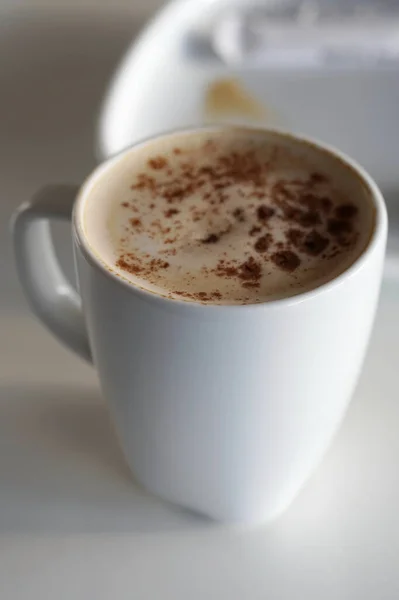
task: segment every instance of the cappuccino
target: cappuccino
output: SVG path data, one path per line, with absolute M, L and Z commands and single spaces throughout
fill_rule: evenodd
M 84 224 L 86 236 L 93 251 L 109 270 L 136 286 L 168 298 L 208 304 L 253 304 L 289 297 L 316 288 L 338 276 L 354 263 L 367 246 L 374 226 L 373 205 L 360 178 L 354 178 L 349 166 L 327 152 L 307 142 L 277 133 L 243 128 L 227 127 L 169 134 L 135 147 L 113 162 L 97 179 L 85 205 Z

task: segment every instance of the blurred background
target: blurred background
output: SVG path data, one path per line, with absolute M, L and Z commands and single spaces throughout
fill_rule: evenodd
M 166 0 L 113 0 L 111 8 L 109 0 L 71 0 L 67 2 L 64 0 L 2 0 L 1 7 L 16 9 L 29 9 L 33 10 L 40 9 L 49 9 L 66 8 L 74 10 L 86 7 L 104 9 L 110 8 L 111 10 L 118 9 L 128 9 L 137 18 L 146 19 L 164 4 Z
M 94 155 L 98 113 L 112 74 L 124 52 L 147 20 L 162 4 L 162 0 L 115 0 L 112 4 L 106 0 L 1 0 L 0 5 L 0 225 L 0 278 L 1 284 L 0 307 L 14 313 L 26 307 L 14 272 L 8 224 L 12 210 L 44 183 L 50 181 L 80 181 L 98 161 Z M 68 228 L 60 227 L 58 233 L 62 236 L 57 245 L 60 249 L 63 262 L 72 273 Z
M 185 0 L 168 3 L 158 0 L 0 0 L 0 227 L 0 277 L 2 284 L 0 307 L 15 313 L 26 308 L 13 268 L 8 223 L 12 210 L 45 183 L 63 181 L 79 183 L 97 162 L 137 139 L 169 128 L 201 122 L 225 120 L 277 126 L 303 132 L 333 144 L 357 158 L 377 179 L 387 196 L 392 222 L 399 222 L 396 157 L 399 151 L 399 77 L 398 2 L 394 0 Z M 56 238 L 62 261 L 72 278 L 72 265 L 68 227 L 59 227 Z M 113 75 L 137 35 L 156 12 L 169 3 L 170 7 L 149 29 L 138 49 L 129 50 L 117 79 Z M 391 236 L 390 246 L 395 246 L 395 236 Z

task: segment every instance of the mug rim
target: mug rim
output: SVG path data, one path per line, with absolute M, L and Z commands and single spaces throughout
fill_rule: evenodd
M 374 179 L 358 162 L 332 145 L 319 141 L 307 136 L 290 132 L 280 128 L 222 124 L 184 127 L 161 132 L 138 141 L 102 162 L 88 175 L 81 185 L 74 203 L 72 216 L 73 236 L 84 257 L 91 265 L 135 295 L 147 301 L 188 308 L 198 311 L 198 309 L 213 310 L 252 310 L 293 305 L 312 299 L 337 287 L 360 270 L 373 252 L 380 238 L 387 230 L 387 212 L 383 195 Z M 121 276 L 97 254 L 89 243 L 84 231 L 83 218 L 86 200 L 91 190 L 100 177 L 134 148 L 144 147 L 151 142 L 177 134 L 189 134 L 199 132 L 216 132 L 225 130 L 268 134 L 293 141 L 317 150 L 344 164 L 366 187 L 374 208 L 374 224 L 367 244 L 359 255 L 342 273 L 312 289 L 290 296 L 262 302 L 246 304 L 215 304 L 169 297 L 147 289 Z

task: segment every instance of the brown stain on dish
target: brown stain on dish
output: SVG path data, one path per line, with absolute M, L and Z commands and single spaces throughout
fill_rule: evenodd
M 204 102 L 204 112 L 206 117 L 212 119 L 217 119 L 221 117 L 237 116 L 253 118 L 259 120 L 265 119 L 269 113 L 263 105 L 247 91 L 239 80 L 234 78 L 221 78 L 213 81 L 209 84 L 206 90 Z

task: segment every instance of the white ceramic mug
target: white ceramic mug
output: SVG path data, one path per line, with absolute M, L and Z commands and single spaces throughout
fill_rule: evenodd
M 351 267 L 327 284 L 300 295 L 256 305 L 213 306 L 168 299 L 135 287 L 106 269 L 89 247 L 82 222 L 87 197 L 95 193 L 96 185 L 124 156 L 124 152 L 98 167 L 79 191 L 75 186 L 45 187 L 30 203 L 22 205 L 14 220 L 15 252 L 20 279 L 34 311 L 56 336 L 83 358 L 94 362 L 127 460 L 138 480 L 149 490 L 166 499 L 221 520 L 251 522 L 268 520 L 284 510 L 320 461 L 341 421 L 358 378 L 374 318 L 382 274 L 387 232 L 386 210 L 380 191 L 366 172 L 349 158 L 332 149 L 308 140 L 274 132 L 264 133 L 309 150 L 319 152 L 325 173 L 341 164 L 343 176 L 349 178 L 353 189 L 368 196 L 375 209 L 375 224 L 367 247 Z M 49 220 L 71 218 L 80 297 L 67 283 L 57 263 L 50 237 Z

